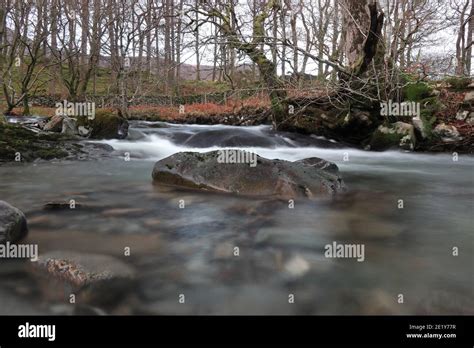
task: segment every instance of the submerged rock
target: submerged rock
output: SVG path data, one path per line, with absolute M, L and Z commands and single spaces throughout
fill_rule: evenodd
M 20 210 L 12 206 L 4 201 L 0 201 L 0 243 L 11 242 L 16 242 L 20 240 L 26 236 L 28 232 L 27 223 L 25 216 Z
M 69 300 L 71 294 L 77 294 L 79 304 L 95 304 L 107 306 L 113 306 L 120 302 L 122 298 L 128 294 L 135 284 L 135 270 L 130 266 L 119 259 L 108 255 L 85 253 L 70 251 L 52 251 L 41 255 L 37 262 L 32 263 L 32 272 L 39 278 L 43 295 L 53 301 Z
M 48 210 L 68 210 L 72 209 L 81 208 L 82 206 L 81 204 L 64 201 L 54 201 L 46 203 L 43 207 L 43 209 Z
M 154 167 L 152 177 L 156 183 L 180 186 L 190 188 L 232 193 L 253 196 L 275 196 L 285 198 L 307 197 L 311 198 L 332 195 L 345 189 L 344 184 L 339 175 L 337 166 L 333 163 L 317 158 L 310 158 L 292 162 L 281 160 L 271 160 L 255 155 L 255 163 L 220 163 L 221 151 L 212 151 L 207 153 L 185 152 L 180 152 L 157 162 Z M 246 153 L 239 150 L 233 150 L 239 158 L 244 158 Z
M 33 303 L 34 299 L 30 297 L 26 298 L 12 291 L 6 289 L 0 288 L 0 315 L 11 316 L 16 316 L 23 315 L 21 316 L 32 315 L 46 315 L 50 314 L 43 308 L 38 308 L 39 306 L 35 303 Z
M 107 255 L 82 253 L 70 251 L 54 251 L 41 255 L 35 267 L 49 276 L 58 280 L 61 280 L 70 284 L 80 287 L 96 282 L 120 278 L 129 279 L 133 279 L 134 273 L 132 268 L 118 259 Z

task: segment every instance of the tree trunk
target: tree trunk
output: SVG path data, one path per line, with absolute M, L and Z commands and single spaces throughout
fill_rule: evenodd
M 466 74 L 467 76 L 471 76 L 471 72 L 472 50 L 473 42 L 474 20 L 474 0 L 471 0 L 471 7 L 470 16 L 468 24 L 468 30 L 466 46 Z
M 263 42 L 265 35 L 265 21 L 269 18 L 271 10 L 275 10 L 279 9 L 278 2 L 270 0 L 257 16 L 253 20 L 253 37 L 251 42 L 246 42 L 238 35 L 237 30 L 233 27 L 231 18 L 236 16 L 231 12 L 226 15 L 215 9 L 209 15 L 222 19 L 221 30 L 226 37 L 229 45 L 232 50 L 237 50 L 245 54 L 257 65 L 260 75 L 269 91 L 269 96 L 271 101 L 272 119 L 274 129 L 278 129 L 285 119 L 287 115 L 288 107 L 286 99 L 287 94 L 282 81 L 279 78 L 277 74 L 276 65 L 270 60 L 266 56 L 259 46 Z
M 345 30 L 344 49 L 348 70 L 350 75 L 359 76 L 366 72 L 369 66 L 376 54 L 383 24 L 384 16 L 383 12 L 378 9 L 378 4 L 370 0 L 362 0 L 358 1 L 344 0 L 343 5 L 343 22 Z
M 196 80 L 199 81 L 201 80 L 200 70 L 200 66 L 199 39 L 199 28 L 196 28 L 195 33 L 195 46 L 196 66 Z M 195 16 L 196 23 L 199 19 L 199 16 L 197 11 L 195 12 Z M 196 9 L 197 9 L 199 4 L 199 0 L 196 0 L 195 3 Z
M 286 15 L 286 10 L 282 8 L 280 18 L 280 25 L 282 33 L 282 42 L 286 42 L 287 39 L 286 34 L 286 25 L 285 21 Z M 282 55 L 281 59 L 282 63 L 281 67 L 283 79 L 285 77 L 286 71 L 286 45 L 282 45 Z
M 60 11 L 58 5 L 58 0 L 51 0 L 51 25 L 50 29 L 51 33 L 50 32 L 51 40 L 51 58 L 57 57 L 57 52 L 58 44 L 57 46 L 58 26 L 58 18 L 60 15 Z M 49 94 L 56 94 L 56 88 L 57 80 L 59 76 L 55 68 L 54 67 L 52 72 L 53 78 L 49 84 Z

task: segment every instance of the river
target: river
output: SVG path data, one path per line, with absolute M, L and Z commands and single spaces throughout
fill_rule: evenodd
M 347 148 L 330 140 L 309 136 L 272 132 L 268 126 L 236 127 L 222 126 L 180 125 L 148 122 L 132 122 L 129 139 L 104 141 L 116 150 L 109 157 L 96 161 L 57 161 L 0 165 L 0 197 L 25 212 L 29 225 L 29 235 L 25 243 L 38 243 L 40 254 L 57 249 L 87 253 L 111 255 L 133 266 L 137 272 L 137 284 L 113 313 L 136 314 L 474 314 L 474 250 L 473 225 L 474 157 L 466 155 L 405 153 L 394 151 L 376 153 Z M 293 202 L 197 192 L 153 185 L 150 174 L 156 161 L 179 151 L 208 151 L 222 148 L 238 148 L 254 151 L 265 158 L 291 160 L 318 157 L 337 163 L 348 190 L 334 199 L 313 201 L 297 200 Z M 0 314 L 63 314 L 65 309 L 45 295 L 40 286 L 20 262 L 2 260 L 0 267 Z M 362 263 L 353 258 L 325 258 L 325 246 L 334 242 L 364 245 L 365 255 Z M 68 201 L 73 199 L 79 208 L 65 211 L 43 210 L 44 204 L 51 201 Z M 123 256 L 126 247 L 130 248 L 130 256 Z

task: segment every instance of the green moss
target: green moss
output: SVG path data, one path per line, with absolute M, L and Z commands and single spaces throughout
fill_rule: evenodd
M 57 137 L 53 143 L 53 141 L 43 139 L 35 133 L 29 130 L 19 126 L 7 124 L 0 124 L 0 161 L 14 161 L 19 153 L 22 161 L 31 161 L 39 158 L 43 159 L 62 158 L 67 156 L 68 152 L 62 149 L 57 143 L 63 138 Z
M 423 126 L 423 133 L 429 141 L 433 136 L 433 127 L 436 121 L 436 114 L 440 111 L 442 107 L 441 103 L 437 97 L 431 97 L 423 99 L 420 103 L 421 103 L 420 119 L 421 118 Z
M 41 133 L 37 135 L 38 139 L 48 141 L 54 141 L 65 140 L 70 139 L 70 137 L 62 134 L 60 133 L 55 133 L 52 132 L 48 133 Z
M 323 133 L 324 136 L 345 141 L 352 144 L 358 144 L 367 143 L 377 127 L 382 122 L 378 116 L 378 111 L 371 111 L 367 110 L 361 113 L 361 111 L 356 109 L 350 109 L 346 107 L 346 108 L 340 110 L 338 116 L 331 116 L 335 113 L 329 113 L 325 111 L 324 113 L 329 116 L 327 120 L 323 122 L 323 126 L 329 133 Z
M 50 148 L 48 149 L 40 149 L 36 151 L 36 155 L 40 158 L 47 160 L 57 158 L 63 158 L 69 155 L 68 154 L 65 150 L 54 148 Z
M 396 133 L 383 133 L 378 130 L 374 132 L 374 133 L 371 139 L 370 146 L 371 150 L 380 151 L 388 149 L 392 147 L 398 147 L 401 139 L 404 135 Z
M 431 95 L 432 91 L 431 87 L 427 84 L 423 82 L 418 82 L 416 83 L 409 83 L 408 85 L 404 87 L 403 91 L 404 99 L 410 101 L 420 101 L 426 98 L 427 98 Z
M 466 89 L 471 82 L 472 81 L 471 78 L 467 77 L 450 77 L 445 79 L 445 81 L 453 88 L 457 90 L 459 90 Z

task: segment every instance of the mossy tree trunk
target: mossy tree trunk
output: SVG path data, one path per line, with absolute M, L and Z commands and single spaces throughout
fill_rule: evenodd
M 342 77 L 345 80 L 351 77 L 359 77 L 366 73 L 370 65 L 380 50 L 379 42 L 382 36 L 382 30 L 384 19 L 384 15 L 376 1 L 370 0 L 345 0 L 343 13 L 344 33 L 344 51 L 347 62 L 347 70 Z
M 3 85 L 3 73 L 5 61 L 4 52 L 4 43 L 3 41 L 5 29 L 5 16 L 6 16 L 4 8 L 0 8 L 0 85 Z M 0 113 L 0 124 L 6 123 L 6 120 L 3 114 Z
M 273 125 L 276 130 L 285 119 L 288 112 L 288 105 L 286 100 L 287 94 L 283 83 L 277 74 L 276 64 L 267 58 L 262 48 L 265 36 L 265 22 L 271 15 L 273 11 L 278 11 L 281 6 L 280 0 L 269 0 L 262 9 L 260 13 L 253 18 L 253 31 L 252 40 L 249 42 L 239 35 L 238 28 L 232 25 L 232 20 L 236 15 L 232 6 L 226 6 L 226 10 L 224 14 L 220 9 L 213 8 L 205 12 L 196 9 L 199 13 L 209 18 L 215 25 L 219 26 L 225 37 L 229 46 L 247 55 L 258 68 L 261 78 L 264 82 L 266 87 L 269 91 L 269 95 L 271 102 L 272 117 Z M 220 19 L 219 23 L 213 21 L 214 17 Z M 198 22 L 196 26 L 203 24 Z
M 383 74 L 385 70 L 383 57 L 384 53 L 382 38 L 382 31 L 384 19 L 384 14 L 375 0 L 362 0 L 358 1 L 344 0 L 343 5 L 344 42 L 345 68 L 338 71 L 339 80 L 338 91 L 344 101 L 348 112 L 353 108 L 367 109 L 377 113 L 380 107 L 378 100 L 385 97 L 385 89 Z M 375 64 L 375 69 L 371 68 L 371 64 Z

